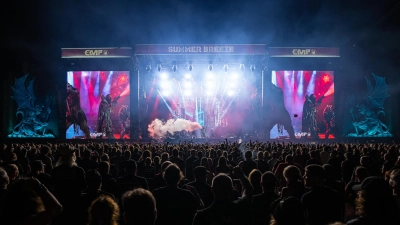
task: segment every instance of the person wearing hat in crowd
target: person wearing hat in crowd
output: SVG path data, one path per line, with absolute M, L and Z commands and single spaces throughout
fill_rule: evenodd
M 76 161 L 75 150 L 71 145 L 61 146 L 59 153 L 60 157 L 57 162 L 55 167 L 52 172 L 52 182 L 54 185 L 54 193 L 57 198 L 63 206 L 64 210 L 60 216 L 57 220 L 57 224 L 72 224 L 76 222 L 74 215 L 76 214 L 77 207 L 76 206 L 79 200 L 82 191 L 86 189 L 86 185 L 85 172 L 81 167 L 77 166 Z
M 48 188 L 50 188 L 50 185 L 52 181 L 51 175 L 47 173 L 45 173 L 45 167 L 46 165 L 40 160 L 35 160 L 30 163 L 31 171 L 30 176 L 33 177 L 37 178 L 40 182 Z
M 118 178 L 117 179 L 117 187 L 118 197 L 122 196 L 126 191 L 132 190 L 138 188 L 142 188 L 146 190 L 149 190 L 148 184 L 146 179 L 142 177 L 136 175 L 137 167 L 137 163 L 133 160 L 127 160 L 124 164 L 124 169 L 125 175 Z
M 209 172 L 206 168 L 202 166 L 198 166 L 193 170 L 195 179 L 195 181 L 186 184 L 185 186 L 189 186 L 194 187 L 197 192 L 202 200 L 204 204 L 205 208 L 206 207 L 210 206 L 213 202 L 214 201 L 214 197 L 212 192 L 211 187 L 207 182 L 207 176 Z
M 379 177 L 371 176 L 372 177 L 365 178 L 361 184 L 354 185 L 352 189 L 359 192 L 356 201 L 356 214 L 358 217 L 354 219 L 347 222 L 348 225 L 396 225 L 400 224 L 399 215 L 399 210 L 394 197 L 390 186 L 388 182 Z

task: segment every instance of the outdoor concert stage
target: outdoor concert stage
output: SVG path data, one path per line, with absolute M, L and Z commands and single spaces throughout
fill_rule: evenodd
M 61 77 L 53 103 L 46 101 L 46 105 L 32 104 L 37 110 L 33 125 L 25 126 L 27 118 L 22 118 L 22 122 L 12 118 L 16 122 L 7 129 L 8 138 L 37 138 L 46 139 L 51 135 L 55 140 L 81 142 L 90 137 L 92 141 L 127 141 L 146 142 L 150 140 L 202 142 L 218 142 L 226 139 L 234 141 L 239 139 L 264 141 L 277 140 L 298 142 L 317 141 L 322 142 L 340 140 L 350 137 L 390 137 L 390 132 L 369 135 L 368 131 L 360 129 L 363 123 L 356 111 L 345 109 L 344 90 L 339 87 L 347 83 L 339 64 L 340 55 L 338 48 L 268 47 L 264 44 L 192 45 L 163 45 L 137 45 L 133 48 L 61 48 L 62 64 L 58 73 Z M 37 102 L 45 102 L 33 96 L 34 84 L 25 79 L 13 85 L 13 90 L 26 89 L 28 99 L 38 99 Z M 120 116 L 124 108 L 128 110 L 129 116 Z M 39 77 L 40 85 L 45 86 L 47 80 Z M 379 77 L 374 76 L 377 85 L 382 83 Z M 55 93 L 39 93 L 43 96 Z M 19 113 L 11 112 L 10 116 Z

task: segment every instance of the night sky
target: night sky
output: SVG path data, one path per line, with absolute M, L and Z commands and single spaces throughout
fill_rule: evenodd
M 41 61 L 59 57 L 61 47 L 130 47 L 136 44 L 157 44 L 166 43 L 183 44 L 198 43 L 221 44 L 227 43 L 266 44 L 273 47 L 340 47 L 343 53 L 348 51 L 361 56 L 359 61 L 368 65 L 371 61 L 380 60 L 374 63 L 378 68 L 394 67 L 399 63 L 400 37 L 400 1 L 390 0 L 343 1 L 261 0 L 240 1 L 236 0 L 121 0 L 116 1 L 102 0 L 17 0 L 8 2 L 6 6 L 1 7 L 2 27 L 1 43 L 14 57 Z

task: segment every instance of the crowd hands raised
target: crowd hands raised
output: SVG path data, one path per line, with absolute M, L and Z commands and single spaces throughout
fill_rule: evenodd
M 5 225 L 68 224 L 86 225 L 177 224 L 209 225 L 213 224 L 252 225 L 302 225 L 351 224 L 400 225 L 400 146 L 396 144 L 349 144 L 341 143 L 319 144 L 300 144 L 277 142 L 226 142 L 197 144 L 185 142 L 177 144 L 163 143 L 98 143 L 78 144 L 72 143 L 48 144 L 36 144 L 32 143 L 3 145 L 0 153 L 0 223 Z

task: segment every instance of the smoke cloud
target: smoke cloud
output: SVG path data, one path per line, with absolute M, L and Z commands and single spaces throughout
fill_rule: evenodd
M 196 122 L 192 122 L 188 120 L 182 119 L 169 119 L 168 121 L 164 122 L 159 119 L 154 119 L 148 126 L 148 130 L 150 137 L 154 138 L 155 139 L 162 139 L 166 137 L 168 133 L 172 135 L 176 132 L 179 132 L 184 130 L 188 132 L 191 132 L 202 128 L 200 124 Z

